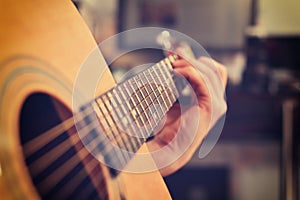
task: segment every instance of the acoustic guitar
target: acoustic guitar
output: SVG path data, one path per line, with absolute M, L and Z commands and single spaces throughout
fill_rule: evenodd
M 54 0 L 50 1 L 36 0 L 27 1 L 21 0 L 8 1 L 0 0 L 0 42 L 1 46 L 0 55 L 0 189 L 1 199 L 171 199 L 170 195 L 164 182 L 158 170 L 142 173 L 134 173 L 127 169 L 142 165 L 151 168 L 156 166 L 150 155 L 142 163 L 133 155 L 148 152 L 145 142 L 161 118 L 168 110 L 176 100 L 178 93 L 172 77 L 172 63 L 176 57 L 172 56 L 165 59 L 159 63 L 117 86 L 100 52 L 96 64 L 105 69 L 96 92 L 95 98 L 85 105 L 79 113 L 73 114 L 72 109 L 72 92 L 77 73 L 83 61 L 97 45 L 87 27 L 71 1 L 67 0 Z M 117 127 L 126 127 L 134 133 L 140 133 L 136 126 L 131 126 L 133 121 L 141 127 L 147 124 L 148 130 L 141 132 L 143 137 L 130 137 Z M 151 121 L 147 113 L 148 106 L 155 103 L 160 106 L 157 112 L 157 120 Z M 97 128 L 93 127 L 92 116 L 97 118 L 106 134 L 105 139 L 100 138 Z M 107 163 L 112 165 L 117 164 L 122 170 L 115 170 L 99 162 L 98 155 Z M 121 154 L 111 150 L 114 145 L 133 154 Z M 75 116 L 79 117 L 78 123 L 80 127 L 75 126 Z M 164 88 L 163 83 L 168 85 Z

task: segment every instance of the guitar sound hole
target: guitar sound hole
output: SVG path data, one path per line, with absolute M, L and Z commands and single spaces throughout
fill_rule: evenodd
M 72 113 L 65 108 L 62 103 L 46 94 L 40 93 L 36 93 L 29 96 L 25 101 L 22 108 L 20 116 L 19 126 L 21 143 L 22 144 L 25 161 L 33 183 L 39 195 L 44 199 L 107 199 L 106 187 L 103 174 L 100 166 L 97 160 L 87 152 L 77 135 L 75 127 L 66 129 L 61 126 L 62 130 L 56 131 L 52 128 L 62 123 L 60 116 L 56 111 L 58 107 L 62 110 L 67 111 L 68 119 Z

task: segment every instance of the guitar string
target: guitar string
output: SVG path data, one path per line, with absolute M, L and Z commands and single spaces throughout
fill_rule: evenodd
M 74 193 L 75 191 L 78 187 L 84 180 L 87 177 L 85 169 L 88 168 L 89 168 L 91 172 L 96 169 L 97 165 L 98 167 L 100 163 L 95 160 L 88 161 L 90 162 L 85 163 L 85 167 L 84 167 L 74 176 L 70 179 L 61 187 L 59 189 L 56 193 L 56 198 L 59 199 L 64 199 Z M 85 191 L 84 188 L 81 188 L 81 190 Z M 97 180 L 100 181 L 98 182 L 103 181 L 101 177 L 101 180 Z M 87 186 L 87 184 L 84 184 L 84 186 Z M 105 189 L 104 191 L 106 191 Z
M 105 113 L 98 103 L 98 99 L 96 102 L 98 105 L 94 110 L 99 111 L 99 113 L 97 117 L 101 120 L 102 118 L 104 119 L 102 124 L 104 125 L 105 123 L 108 128 L 108 130 L 104 129 L 104 132 L 110 132 L 113 134 L 108 134 L 110 138 L 114 137 L 114 141 L 120 148 L 125 149 L 129 151 L 129 147 L 130 148 L 133 150 L 131 151 L 135 151 L 131 145 L 128 145 L 129 140 L 131 142 L 132 142 L 128 136 L 128 134 L 123 134 L 119 127 L 113 125 L 116 125 L 116 120 L 112 115 L 112 111 L 111 113 L 112 106 L 110 110 L 108 105 L 103 103 L 103 105 L 105 108 L 107 112 L 105 115 Z M 126 155 L 125 154 L 126 158 L 124 159 L 131 159 Z M 105 96 L 105 99 L 110 98 Z M 139 142 L 140 144 L 142 143 L 140 142 Z M 127 142 L 127 146 L 126 144 Z
M 123 111 L 123 112 L 120 111 L 118 113 L 118 108 L 115 109 L 116 113 L 114 114 L 116 114 L 118 118 L 117 122 L 121 127 L 121 129 L 125 130 L 126 128 L 126 126 L 124 120 L 127 122 L 127 120 L 125 120 L 125 118 L 128 113 Z M 132 149 L 132 153 L 133 152 L 138 149 L 141 144 L 141 141 L 139 140 L 136 141 L 138 142 L 134 142 L 133 140 L 130 140 L 130 145 Z M 130 92 L 128 92 L 128 87 L 124 85 L 119 86 L 119 91 L 122 91 L 121 87 L 123 87 L 124 91 L 126 91 L 127 95 L 130 96 Z M 129 128 L 128 132 L 132 133 L 136 131 L 137 131 L 135 126 L 131 125 Z M 130 107 L 130 102 L 125 102 L 129 105 L 126 105 L 131 108 L 132 111 L 131 105 Z M 112 100 L 117 101 L 112 97 L 113 98 L 109 100 L 111 101 Z M 112 91 L 115 92 L 116 92 L 116 90 Z M 118 97 L 116 94 L 115 97 Z M 131 86 L 131 84 L 128 85 Z M 121 114 L 119 113 L 120 112 L 121 112 Z M 125 116 L 124 114 L 125 112 Z M 123 118 L 122 116 L 123 114 Z
M 72 119 L 73 122 L 72 116 L 71 118 L 67 120 L 68 123 L 68 120 Z M 63 127 L 67 126 L 65 125 L 67 124 L 63 124 Z M 75 126 L 74 125 L 73 123 L 71 127 Z M 53 129 L 56 130 L 58 129 Z M 49 133 L 48 135 L 50 135 Z M 88 115 L 88 114 L 87 113 L 87 115 Z M 55 132 L 55 131 L 54 130 L 54 132 Z M 88 132 L 88 131 L 87 130 L 87 132 Z M 54 135 L 55 135 L 55 134 L 54 133 Z
M 41 183 L 41 185 L 49 184 L 49 182 L 52 182 L 51 186 L 52 185 L 54 185 L 60 181 L 63 177 L 60 176 L 64 174 L 64 173 L 61 172 L 68 171 L 66 174 L 68 174 L 70 170 L 76 166 L 76 163 L 72 160 L 75 158 L 70 158 L 66 163 L 68 164 L 63 164 L 66 166 L 61 166 L 60 169 L 56 170 L 56 173 L 52 174 L 48 177 L 44 179 L 48 181 L 46 181 Z M 40 160 L 36 163 L 41 163 L 46 162 Z M 40 167 L 39 169 L 36 168 L 32 171 L 38 170 L 36 171 L 40 171 Z M 87 156 L 87 153 L 85 153 L 83 157 Z M 85 130 L 88 132 L 90 132 L 90 130 Z M 79 143 L 79 139 L 77 137 L 77 139 Z M 46 158 L 49 156 L 44 157 Z M 68 168 L 70 169 L 65 169 Z M 50 189 L 49 186 L 48 188 Z
M 42 155 L 42 156 L 30 163 L 29 168 L 31 168 L 31 166 L 36 166 L 33 171 L 33 176 L 39 175 L 38 174 L 42 171 L 46 169 L 46 167 L 47 167 L 57 160 L 59 157 L 60 156 L 69 151 L 73 146 L 74 145 L 76 145 L 80 142 L 80 138 L 77 134 L 76 136 L 77 131 L 75 129 L 74 132 L 70 132 L 70 136 L 62 142 L 60 143 L 50 150 L 45 154 Z M 85 131 L 91 131 L 93 127 L 90 126 L 95 124 L 91 123 L 90 124 L 84 127 L 83 129 L 88 129 Z M 26 149 L 25 148 L 25 153 L 27 153 Z
M 25 144 L 24 147 L 26 150 L 26 155 L 28 156 L 32 154 L 37 151 L 38 151 L 38 149 L 42 148 L 44 144 L 44 142 L 48 143 L 47 139 L 48 140 L 52 140 L 61 133 L 60 129 L 61 130 L 63 130 L 62 132 L 64 132 L 74 126 L 74 123 L 70 123 L 74 120 L 72 117 L 70 118 L 57 127 L 55 127 L 51 130 L 46 132 L 46 133 L 35 138 L 31 141 Z M 87 114 L 80 117 L 83 118 L 87 116 L 94 111 L 92 109 L 91 112 L 85 113 Z M 152 104 L 151 104 L 146 108 L 144 108 L 145 111 L 143 112 L 146 112 Z M 142 101 L 145 101 L 151 94 L 150 94 Z M 46 141 L 40 142 L 43 140 L 41 139 L 46 139 Z M 105 132 L 109 132 L 109 130 L 104 130 Z M 42 137 L 45 135 L 45 138 Z M 141 117 L 141 115 L 138 116 Z
M 168 68 L 172 69 L 171 62 L 170 64 L 169 58 L 164 59 L 166 60 L 164 64 L 164 62 L 160 63 L 162 64 L 162 68 L 166 67 L 170 67 Z M 145 71 L 139 74 L 132 79 L 134 80 L 133 84 L 135 83 L 137 86 L 139 82 L 137 84 L 136 79 L 143 80 L 142 78 L 139 78 L 139 75 L 144 75 L 145 79 L 146 78 L 148 77 L 143 73 L 148 71 L 146 69 Z M 148 113 L 146 112 L 145 112 L 145 108 L 143 108 L 141 112 L 142 114 L 146 113 L 145 114 L 147 119 L 149 119 Z M 143 105 L 143 102 L 137 105 L 134 105 L 134 108 L 131 110 L 135 110 L 139 112 L 139 109 L 136 109 L 140 104 Z M 141 101 L 138 96 L 140 95 L 137 95 L 138 93 L 136 95 L 137 99 L 138 97 L 138 102 L 142 102 Z M 143 92 L 141 92 L 141 95 L 145 97 L 142 99 L 146 99 Z M 139 86 L 139 90 L 141 90 L 144 88 L 140 87 Z M 125 91 L 127 91 L 127 94 L 128 92 L 125 86 Z M 123 95 L 123 93 L 121 90 L 121 95 Z M 146 104 L 148 104 L 148 102 L 146 101 L 145 100 Z M 132 84 L 128 85 L 132 87 Z M 146 88 L 146 92 L 147 91 L 147 87 L 143 87 Z M 145 138 L 149 136 L 144 136 Z M 151 122 L 150 125 L 151 126 L 152 126 Z M 134 90 L 133 88 L 130 89 Z M 142 120 L 144 119 L 142 118 L 141 118 Z M 157 76 L 156 79 L 158 78 Z M 152 90 L 154 91 L 153 88 Z M 149 91 L 148 94 L 149 96 Z M 125 102 L 127 103 L 126 100 Z M 150 105 L 148 105 L 146 105 L 148 106 Z M 143 124 L 145 124 L 144 122 Z M 148 82 L 149 84 L 149 81 Z M 134 101 L 133 102 L 134 104 Z
M 47 136 L 51 136 L 52 134 L 48 133 Z M 30 147 L 34 147 L 34 145 L 29 145 Z M 36 138 L 39 140 L 41 138 Z M 53 134 L 54 137 L 56 135 L 54 134 Z M 35 141 L 34 144 L 37 144 Z M 146 109 L 147 109 L 147 108 L 146 107 Z M 88 112 L 88 114 L 89 114 L 89 113 Z M 52 138 L 51 137 L 51 139 L 52 139 Z
M 66 182 L 64 182 L 64 186 L 59 189 L 58 194 L 68 196 L 64 193 L 68 190 L 68 193 L 73 193 L 76 188 L 76 186 L 81 184 L 87 176 L 83 174 L 86 173 L 86 169 L 91 172 L 96 168 L 96 166 L 100 164 L 97 160 L 93 159 L 88 160 L 90 161 L 85 162 L 84 160 L 89 156 L 90 156 L 86 149 L 85 149 L 83 144 L 80 144 L 79 136 L 77 134 L 76 136 L 76 131 L 72 133 L 71 134 L 71 135 L 75 135 L 76 138 L 77 136 L 77 143 L 74 143 L 74 141 L 69 141 L 71 144 L 71 148 L 80 145 L 75 149 L 79 152 L 75 154 L 66 162 L 65 164 L 55 171 L 58 174 L 51 174 L 45 178 L 44 177 L 44 181 L 40 182 L 39 184 L 42 188 L 44 193 L 48 193 L 52 188 L 48 185 L 54 186 L 58 183 L 68 174 L 69 174 L 72 169 L 79 164 L 79 163 L 84 162 L 84 167 L 74 176 Z M 36 169 L 35 165 L 30 167 L 34 169 Z M 81 154 L 81 158 L 78 158 L 78 154 Z M 73 188 L 73 191 L 69 186 L 70 184 Z M 62 173 L 62 171 L 65 171 L 66 173 Z M 102 176 L 98 176 L 101 178 L 102 180 Z M 100 183 L 100 179 L 96 179 L 99 181 Z M 79 159 L 78 162 L 75 161 Z M 72 161 L 71 163 L 70 165 L 70 161 Z M 71 182 L 71 184 L 67 183 Z M 86 168 L 91 168 L 89 169 Z
M 55 177 L 57 177 L 56 175 Z
M 83 183 L 86 176 L 87 178 L 86 173 L 91 173 L 91 175 L 96 168 L 97 170 L 97 166 L 100 167 L 100 163 L 95 159 L 90 159 L 90 160 L 86 162 L 84 160 L 87 158 L 83 158 L 84 165 L 84 166 L 80 171 L 76 173 L 76 175 L 71 177 L 67 182 L 65 182 L 63 186 L 58 189 L 57 194 L 58 199 L 62 199 L 69 196 L 71 194 L 72 194 L 76 193 L 76 189 Z M 101 184 L 105 185 L 103 174 L 101 169 L 100 171 L 101 175 L 97 177 L 93 175 L 91 178 L 93 182 L 94 178 L 96 180 L 98 184 L 95 184 L 96 189 L 100 187 L 97 186 Z M 84 184 L 83 187 L 79 187 L 82 188 L 80 189 L 86 192 L 88 190 L 84 189 L 89 184 Z M 101 196 L 105 196 L 107 192 L 106 190 L 102 189 L 101 194 Z M 77 149 L 84 148 L 83 145 L 79 145 L 81 146 L 76 148 Z M 82 193 L 79 194 L 82 196 L 88 197 L 86 195 L 82 195 Z M 72 134 L 76 135 L 76 131 Z M 100 189 L 103 188 L 101 186 Z M 87 169 L 87 172 L 86 171 L 85 169 Z M 75 146 L 77 145 L 76 143 Z
M 80 115 L 83 113 L 79 112 L 74 114 L 76 115 L 71 117 L 59 124 L 47 131 L 43 133 L 31 140 L 27 142 L 23 145 L 27 150 L 28 153 L 31 154 L 35 152 L 49 141 L 54 139 L 54 138 L 58 136 L 73 126 L 74 126 L 74 117 L 76 117 L 76 119 L 80 119 L 80 118 L 84 119 L 89 113 L 88 113 L 85 115 Z M 46 142 L 40 142 L 44 140 L 46 140 Z M 152 85 L 150 85 L 150 86 L 153 91 Z
M 23 146 L 26 150 L 26 155 L 30 155 L 37 151 L 46 144 L 53 139 L 61 134 L 67 130 L 68 130 L 74 126 L 74 117 L 80 121 L 89 115 L 91 113 L 87 113 L 84 115 L 82 115 L 82 112 L 78 112 L 80 113 L 76 113 L 75 115 L 64 121 L 58 125 L 47 131 L 41 134 L 33 139 L 29 141 L 25 144 Z M 154 90 L 151 85 L 150 86 L 152 90 Z M 157 95 L 155 100 L 158 98 Z M 136 109 L 136 107 L 132 108 L 135 109 Z M 171 77 L 168 78 L 171 79 Z M 150 95 L 149 93 L 148 97 Z M 162 107 L 161 110 L 163 110 Z M 90 111 L 93 112 L 93 110 Z
M 76 116 L 71 116 L 71 117 L 57 125 L 45 132 L 30 140 L 24 144 L 23 145 L 23 149 L 27 150 L 26 151 L 25 153 L 26 157 L 30 156 L 31 155 L 39 150 L 45 145 L 49 143 L 51 141 L 71 128 L 75 125 L 74 123 L 75 119 L 73 118 Z M 76 118 L 83 118 L 87 116 L 88 114 L 83 116 L 81 112 L 74 114 L 79 117 Z
M 69 141 L 67 140 L 75 140 L 75 142 L 73 141 L 76 145 L 77 142 L 80 142 L 80 138 L 78 137 L 74 137 L 78 135 L 71 135 L 70 137 L 59 144 L 57 145 L 45 154 L 44 154 L 39 158 L 29 165 L 35 165 L 39 166 L 34 170 L 34 175 L 37 174 L 38 174 L 46 168 L 51 163 L 58 159 L 59 156 L 68 151 L 71 147 L 67 148 L 69 147 L 66 145 Z M 96 123 L 91 123 L 85 126 L 80 130 L 79 131 L 81 136 L 88 135 L 85 133 L 88 133 L 94 128 L 98 126 L 98 125 L 97 121 Z M 151 105 L 149 105 L 149 107 L 145 109 L 147 111 Z M 105 150 L 109 152 L 112 149 Z M 26 154 L 28 154 L 26 148 Z M 73 125 L 71 128 L 74 127 Z

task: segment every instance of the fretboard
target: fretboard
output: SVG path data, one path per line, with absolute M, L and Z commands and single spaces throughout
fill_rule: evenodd
M 152 136 L 155 129 L 171 107 L 176 101 L 179 95 L 177 88 L 173 79 L 173 72 L 172 63 L 178 58 L 174 55 L 168 57 L 151 67 L 145 70 L 133 77 L 119 84 L 109 91 L 97 98 L 87 106 L 84 107 L 85 112 L 91 112 L 92 115 L 96 115 L 101 127 L 101 131 L 93 130 L 85 137 L 85 144 L 94 145 L 88 149 L 93 148 L 93 154 L 99 155 L 103 156 L 106 162 L 118 162 L 124 165 L 131 159 L 131 154 L 125 153 L 121 156 L 119 151 L 115 150 L 116 147 L 124 150 L 124 152 L 131 152 L 133 155 L 147 139 Z M 84 121 L 88 125 L 91 121 L 88 116 Z M 98 135 L 104 133 L 105 137 Z

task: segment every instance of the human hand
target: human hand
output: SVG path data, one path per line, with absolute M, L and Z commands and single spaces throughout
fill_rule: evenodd
M 224 94 L 227 81 L 227 74 L 225 66 L 207 57 L 201 57 L 197 60 L 188 56 L 184 51 L 179 50 L 179 54 L 181 58 L 173 63 L 174 71 L 187 79 L 194 93 L 194 102 L 188 106 L 176 104 L 169 111 L 162 129 L 157 133 L 154 139 L 148 142 L 148 147 L 157 165 L 163 166 L 160 170 L 163 176 L 173 173 L 187 163 L 208 133 L 227 110 L 227 106 Z M 163 148 L 164 149 L 157 154 L 154 153 Z M 162 163 L 173 163 L 166 166 Z

